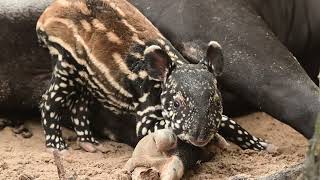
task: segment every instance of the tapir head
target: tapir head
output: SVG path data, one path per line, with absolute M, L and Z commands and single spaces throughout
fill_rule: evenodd
M 166 120 L 171 122 L 171 127 L 179 138 L 196 146 L 204 146 L 210 141 L 217 131 L 222 117 L 222 109 L 221 96 L 217 86 L 216 77 L 221 74 L 223 65 L 223 57 L 221 47 L 217 42 L 211 41 L 208 45 L 205 57 L 197 64 L 179 64 L 172 61 L 165 51 L 160 48 L 155 46 L 145 53 L 145 59 L 150 58 L 149 71 L 148 73 L 151 78 L 158 81 L 162 81 L 161 103 L 163 110 L 162 114 Z

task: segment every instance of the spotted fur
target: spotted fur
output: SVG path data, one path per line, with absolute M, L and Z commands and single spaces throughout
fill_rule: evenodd
M 215 42 L 209 43 L 206 57 L 198 64 L 189 64 L 143 15 L 125 0 L 57 0 L 43 12 L 37 24 L 37 33 L 41 44 L 48 48 L 54 61 L 54 69 L 48 90 L 44 93 L 40 106 L 47 147 L 63 150 L 67 147 L 62 137 L 60 125 L 64 114 L 69 114 L 79 141 L 98 144 L 97 140 L 93 137 L 90 127 L 89 113 L 90 105 L 97 101 L 105 108 L 116 114 L 133 114 L 136 122 L 136 132 L 138 139 L 158 129 L 169 128 L 173 129 L 179 138 L 198 146 L 202 146 L 209 142 L 218 130 L 222 117 L 221 98 L 215 78 L 222 70 L 222 51 L 220 45 Z M 232 129 L 231 125 L 223 127 Z M 245 139 L 250 143 L 250 138 Z

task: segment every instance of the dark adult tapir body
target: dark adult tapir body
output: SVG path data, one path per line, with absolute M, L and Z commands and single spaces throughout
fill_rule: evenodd
M 0 12 L 0 26 L 1 24 L 0 33 L 0 91 L 0 127 L 3 126 L 6 120 L 1 118 L 2 117 L 8 118 L 16 124 L 20 124 L 23 119 L 31 112 L 36 114 L 39 105 L 40 95 L 50 79 L 51 65 L 53 63 L 43 60 L 50 57 L 49 56 L 45 49 L 40 48 L 34 31 L 35 23 L 43 10 L 47 6 L 50 1 L 22 1 L 20 2 L 0 0 L 1 7 Z
M 320 14 L 319 9 L 320 5 L 320 1 L 314 0 L 304 0 L 306 1 L 293 0 L 275 1 L 251 0 L 251 2 L 257 11 L 263 18 L 282 43 L 286 45 L 291 52 L 295 55 L 301 64 L 315 83 L 318 83 L 318 79 L 317 77 L 319 73 L 320 63 L 319 59 L 320 57 L 318 51 L 320 48 L 320 36 L 319 32 L 320 28 Z
M 236 102 L 245 102 L 260 110 L 265 111 L 295 128 L 309 138 L 312 133 L 313 122 L 312 120 L 319 109 L 319 102 L 317 88 L 287 50 L 272 34 L 266 26 L 246 2 L 236 2 L 227 0 L 198 2 L 180 0 L 175 2 L 141 1 L 132 1 L 165 35 L 186 57 L 190 56 L 189 52 L 195 49 L 200 55 L 203 51 L 201 45 L 209 39 L 215 38 L 220 41 L 224 48 L 225 60 L 225 67 L 224 74 L 221 79 L 223 91 L 228 93 L 222 93 L 238 97 Z M 3 26 L 1 36 L 1 76 L 1 111 L 7 112 L 6 108 L 26 110 L 35 109 L 41 93 L 50 77 L 51 62 L 45 60 L 48 56 L 45 51 L 37 46 L 34 29 L 37 19 L 45 8 L 51 1 L 40 1 L 17 2 L 1 1 L 1 25 Z M 228 104 L 228 96 L 224 97 L 224 104 Z M 225 106 L 225 111 L 230 112 L 228 106 Z M 40 87 L 39 92 L 35 91 L 36 87 Z M 188 57 L 191 61 L 196 58 Z M 11 44 L 13 48 L 7 48 Z M 30 96 L 33 92 L 36 96 Z M 20 85 L 24 87 L 21 91 Z M 24 93 L 30 95 L 25 97 Z

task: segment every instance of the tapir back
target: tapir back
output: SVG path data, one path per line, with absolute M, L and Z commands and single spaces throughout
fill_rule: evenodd
M 50 43 L 57 43 L 70 53 L 76 63 L 84 66 L 88 71 L 88 76 L 92 75 L 108 89 L 115 89 L 128 98 L 132 96 L 124 87 L 123 77 L 126 77 L 131 80 L 135 80 L 140 74 L 132 72 L 126 59 L 130 49 L 136 45 L 143 45 L 147 42 L 153 40 L 162 39 L 161 33 L 137 10 L 125 0 L 57 0 L 51 6 L 47 8 L 38 21 L 37 27 L 38 35 L 45 31 L 45 35 Z M 142 60 L 143 54 L 135 53 L 136 60 Z M 54 54 L 53 49 L 49 47 L 51 54 Z M 46 40 L 40 37 L 45 43 Z M 145 73 L 141 72 L 140 75 Z

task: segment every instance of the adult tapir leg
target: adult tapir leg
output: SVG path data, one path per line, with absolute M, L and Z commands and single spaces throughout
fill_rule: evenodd
M 205 53 L 202 47 L 208 42 L 213 39 L 222 44 L 224 50 L 225 62 L 225 69 L 220 81 L 221 84 L 231 90 L 237 95 L 245 99 L 257 108 L 270 114 L 293 127 L 309 139 L 312 135 L 316 116 L 320 109 L 319 89 L 311 80 L 293 56 L 281 42 L 276 38 L 263 21 L 250 6 L 246 1 L 218 0 L 197 1 L 189 0 L 164 1 L 152 0 L 129 0 L 135 5 L 150 19 L 171 42 L 186 56 L 192 60 L 197 59 L 189 56 L 188 52 L 196 52 L 199 54 Z
M 18 127 L 15 131 L 17 133 L 25 133 L 25 129 L 21 126 L 23 123 L 23 119 L 28 118 L 27 115 L 35 115 L 32 113 L 37 113 L 39 99 L 42 92 L 47 83 L 50 78 L 51 64 L 48 60 L 48 54 L 43 48 L 39 48 L 37 41 L 35 30 L 36 21 L 49 2 L 45 0 L 41 1 L 36 0 L 30 1 L 12 1 L 0 0 L 0 73 L 0 110 L 1 126 L 10 125 Z

